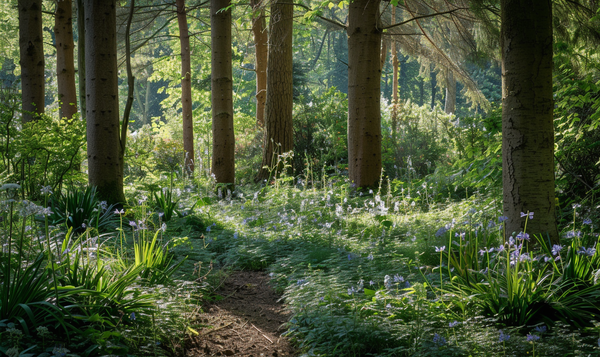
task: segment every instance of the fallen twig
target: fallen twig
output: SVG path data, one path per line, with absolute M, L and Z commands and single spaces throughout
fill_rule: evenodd
M 274 342 L 268 337 L 259 329 L 253 324 L 251 322 L 252 327 L 253 327 L 266 339 L 273 344 Z

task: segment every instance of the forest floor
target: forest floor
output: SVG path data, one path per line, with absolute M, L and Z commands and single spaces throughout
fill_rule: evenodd
M 235 271 L 226 279 L 216 292 L 217 299 L 205 306 L 199 317 L 201 324 L 206 327 L 199 330 L 199 335 L 193 337 L 188 341 L 187 356 L 222 356 L 271 357 L 296 356 L 297 352 L 288 339 L 281 335 L 287 330 L 284 326 L 290 317 L 278 295 L 269 284 L 269 278 L 264 272 L 248 271 Z

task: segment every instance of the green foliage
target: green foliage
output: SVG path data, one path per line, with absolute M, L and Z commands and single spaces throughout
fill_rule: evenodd
M 162 244 L 158 239 L 162 232 L 159 229 L 150 240 L 146 234 L 141 234 L 134 243 L 134 266 L 142 268 L 139 273 L 140 277 L 146 282 L 151 285 L 168 283 L 171 277 L 186 259 L 184 259 L 175 264 L 173 261 L 174 257 L 169 253 L 168 244 Z
M 295 176 L 306 175 L 308 170 L 313 170 L 316 175 L 316 179 L 320 178 L 321 173 L 313 168 L 322 166 L 329 173 L 339 172 L 343 169 L 347 169 L 347 116 L 342 108 L 347 108 L 347 99 L 345 95 L 333 87 L 317 96 L 312 96 L 308 102 L 302 97 L 294 109 L 294 131 L 295 135 L 294 154 L 294 164 Z
M 92 227 L 101 230 L 106 230 L 115 227 L 118 219 L 114 212 L 115 204 L 108 206 L 105 202 L 101 202 L 96 195 L 96 188 L 89 186 L 83 191 L 77 188 L 73 187 L 68 188 L 64 194 L 60 192 L 50 199 L 50 205 L 52 213 L 48 218 L 49 224 L 54 225 L 66 224 L 68 228 L 73 228 L 75 232 L 80 233 L 86 230 L 87 227 Z
M 577 65 L 572 59 L 591 55 L 593 49 L 576 49 L 560 42 L 555 47 L 555 83 L 554 90 L 556 101 L 554 113 L 557 173 L 556 179 L 560 201 L 565 209 L 564 215 L 568 217 L 570 204 L 574 202 L 579 202 L 583 199 L 588 199 L 597 193 L 599 189 L 598 182 L 600 178 L 600 77 L 594 64 L 586 62 Z
M 23 267 L 11 265 L 9 259 L 4 255 L 0 261 L 0 268 L 2 272 L 0 288 L 0 321 L 17 323 L 27 334 L 35 327 L 48 324 L 52 325 L 56 324 L 66 328 L 70 324 L 66 321 L 70 313 L 59 304 L 55 304 L 48 302 L 57 298 L 63 299 L 74 292 L 70 288 L 57 290 L 49 282 L 52 278 L 50 271 L 45 268 L 44 263 L 46 262 L 45 255 L 40 254 L 31 264 Z
M 172 187 L 160 189 L 158 193 L 154 192 L 154 202 L 156 206 L 162 214 L 162 220 L 166 222 L 170 221 L 173 216 L 173 214 L 177 212 L 176 209 L 178 206 L 178 200 L 173 199 L 173 194 Z
M 482 313 L 509 325 L 518 326 L 542 323 L 551 326 L 557 321 L 562 321 L 579 327 L 589 325 L 591 319 L 598 319 L 600 315 L 600 305 L 596 304 L 599 286 L 595 273 L 600 267 L 600 257 L 596 251 L 597 242 L 590 248 L 581 247 L 581 240 L 573 239 L 566 249 L 561 245 L 551 245 L 541 237 L 536 237 L 541 250 L 528 249 L 526 246 L 530 238 L 523 232 L 498 247 L 480 249 L 480 242 L 487 241 L 483 229 L 473 234 L 457 233 L 459 239 L 453 239 L 454 230 L 450 230 L 447 250 L 441 248 L 440 257 L 446 257 L 448 278 L 452 279 L 443 291 L 453 294 L 482 308 Z M 440 284 L 443 285 L 442 274 L 440 270 Z M 566 254 L 560 252 L 566 250 Z
M 384 170 L 389 177 L 399 178 L 403 180 L 410 180 L 416 178 L 421 178 L 428 174 L 433 173 L 438 165 L 448 164 L 451 153 L 447 149 L 449 145 L 448 129 L 451 117 L 438 108 L 432 111 L 426 106 L 418 106 L 408 100 L 406 103 L 397 105 L 398 119 L 396 123 L 392 123 L 391 118 L 392 105 L 384 109 L 384 121 L 382 151 L 382 158 Z M 398 127 L 393 128 L 394 124 Z

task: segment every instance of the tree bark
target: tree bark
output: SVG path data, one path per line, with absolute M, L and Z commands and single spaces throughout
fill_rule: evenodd
M 398 59 L 396 46 L 396 42 L 394 38 L 392 38 L 391 42 L 391 57 L 393 77 L 392 82 L 393 83 L 392 90 L 392 110 L 391 114 L 392 136 L 392 140 L 395 145 L 397 138 L 397 131 L 398 109 L 398 69 L 399 63 Z M 396 6 L 392 6 L 392 14 L 391 16 L 392 20 L 391 25 L 395 24 L 396 14 Z
M 77 44 L 78 48 L 78 59 L 79 98 L 80 116 L 82 120 L 86 121 L 86 97 L 85 88 L 86 84 L 85 75 L 85 11 L 83 1 L 85 0 L 77 0 L 77 16 L 78 36 L 78 40 Z
M 527 221 L 527 234 L 548 235 L 552 242 L 558 242 L 558 235 L 555 213 L 555 201 L 553 107 L 552 78 L 552 6 L 550 0 L 501 0 L 502 76 L 503 82 L 502 129 L 503 183 L 504 213 L 508 218 L 505 222 L 507 236 L 525 230 L 525 219 L 520 213 L 534 212 L 534 218 Z
M 215 176 L 216 182 L 233 186 L 235 179 L 235 161 L 234 157 L 235 143 L 233 120 L 232 75 L 232 61 L 231 10 L 221 10 L 229 6 L 231 0 L 211 0 L 211 43 L 212 47 L 211 66 L 211 78 L 213 147 L 212 166 L 212 172 Z
M 251 0 L 251 6 L 255 14 L 252 21 L 252 29 L 254 38 L 255 50 L 256 95 L 257 102 L 256 111 L 257 126 L 264 127 L 265 121 L 265 109 L 267 85 L 268 42 L 268 33 L 266 27 L 266 20 L 264 11 L 261 7 L 261 1 L 257 0 Z
M 265 135 L 261 168 L 256 178 L 257 181 L 268 179 L 271 174 L 270 170 L 277 164 L 279 155 L 293 150 L 294 145 L 293 138 L 292 112 L 293 106 L 293 54 L 292 50 L 293 14 L 293 4 L 291 0 L 277 0 L 271 4 L 271 15 L 269 23 L 269 47 L 267 73 L 267 90 L 265 116 Z
M 39 115 L 44 113 L 45 107 L 45 79 L 44 72 L 45 64 L 43 48 L 42 19 L 42 0 L 18 0 L 19 24 L 19 37 L 22 95 L 22 122 L 25 123 L 38 119 Z
M 435 101 L 437 85 L 437 79 L 436 74 L 432 68 L 430 72 L 431 84 L 431 109 L 433 110 L 435 107 Z
M 356 0 L 351 2 L 349 6 L 348 39 L 348 55 L 349 59 L 348 72 L 348 152 L 349 178 L 355 187 L 370 187 L 376 185 L 380 177 L 382 165 L 381 158 L 381 128 L 380 105 L 380 79 L 381 75 L 380 62 L 381 31 L 378 25 L 380 0 Z
M 59 108 L 59 117 L 70 121 L 77 110 L 77 95 L 75 81 L 74 52 L 72 17 L 72 0 L 62 0 L 57 2 L 55 17 L 55 29 L 54 29 L 56 41 L 57 61 L 57 77 Z
M 191 89 L 191 59 L 188 28 L 185 4 L 185 0 L 176 0 L 181 52 L 181 73 L 182 101 L 183 131 L 183 140 L 185 155 L 185 170 L 188 175 L 192 176 L 194 171 L 194 145 L 192 108 Z
M 455 113 L 456 99 L 456 81 L 451 70 L 448 70 L 446 81 L 447 81 L 446 86 L 445 106 L 444 107 L 445 113 L 450 114 Z
M 87 105 L 86 111 L 87 123 L 87 139 L 88 143 L 87 152 L 89 185 L 97 187 L 97 192 L 101 199 L 111 203 L 125 202 L 123 191 L 123 162 L 120 154 L 121 146 L 120 139 L 117 62 L 116 27 L 116 0 L 85 0 L 86 51 L 85 55 L 87 75 L 86 85 Z

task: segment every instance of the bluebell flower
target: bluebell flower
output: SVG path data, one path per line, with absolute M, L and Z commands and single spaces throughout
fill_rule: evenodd
M 534 328 L 534 332 L 535 331 L 539 333 L 545 333 L 547 330 L 547 326 L 543 325 L 539 326 L 537 326 Z
M 563 248 L 563 246 L 561 245 L 556 244 L 552 246 L 551 252 L 554 256 L 558 255 Z
M 135 321 L 136 319 L 135 311 L 134 313 L 133 311 L 130 315 L 130 319 L 131 321 Z
M 239 235 L 238 232 L 235 232 L 233 236 L 234 239 L 237 239 Z
M 211 231 L 211 227 L 210 226 L 206 228 L 206 232 L 210 232 Z
M 372 253 L 368 255 L 367 259 L 372 261 L 374 258 Z
M 352 260 L 352 255 L 350 254 L 348 254 L 347 258 L 348 256 L 348 260 Z
M 589 218 L 587 218 L 583 220 L 583 224 L 587 225 L 591 225 L 592 224 L 592 220 Z
M 398 275 L 397 273 L 395 276 L 394 274 L 394 282 L 397 283 L 404 282 L 404 278 L 403 277 Z
M 529 342 L 533 342 L 538 340 L 541 338 L 537 335 L 534 335 L 530 333 L 525 337 L 527 337 L 527 341 Z
M 589 256 L 594 256 L 596 251 L 596 249 L 591 247 L 590 248 L 580 247 L 580 250 L 576 252 L 581 255 L 581 254 Z
M 435 247 L 435 251 L 437 252 L 441 252 L 440 253 L 444 251 L 446 247 L 444 246 L 440 246 L 442 247 Z
M 456 327 L 456 326 L 460 325 L 460 322 L 456 321 L 449 323 L 449 327 L 452 328 Z
M 441 346 L 442 346 L 446 344 L 446 340 L 444 337 L 439 335 L 440 334 L 435 333 L 434 336 L 433 341 L 436 345 Z
M 529 219 L 533 219 L 534 213 L 535 212 L 530 212 L 526 213 L 522 212 L 520 214 L 521 219 L 523 217 L 527 217 Z
M 436 237 L 440 237 L 444 235 L 447 231 L 448 230 L 444 227 L 440 227 L 442 228 L 439 228 L 435 234 Z
M 581 204 L 577 203 L 572 205 L 573 209 L 576 209 L 581 207 Z
M 498 222 L 501 223 L 507 220 L 508 218 L 509 217 L 502 215 L 504 216 L 499 216 L 498 218 Z
M 371 286 L 375 285 L 375 283 L 372 279 L 371 281 L 370 279 L 369 284 Z
M 501 330 L 498 332 L 500 332 L 499 339 L 500 342 L 505 342 L 509 340 L 510 339 L 510 335 L 506 334 Z
M 520 232 L 516 237 L 517 240 L 530 240 L 529 234 L 524 232 Z

